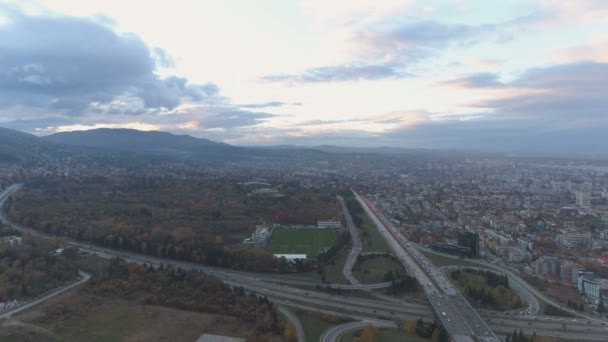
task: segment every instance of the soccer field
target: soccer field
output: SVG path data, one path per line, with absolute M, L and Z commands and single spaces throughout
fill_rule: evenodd
M 335 243 L 337 236 L 337 229 L 295 229 L 277 228 L 274 232 L 266 248 L 269 251 L 276 254 L 306 254 L 308 258 L 315 258 L 319 255 L 321 250 L 330 247 Z

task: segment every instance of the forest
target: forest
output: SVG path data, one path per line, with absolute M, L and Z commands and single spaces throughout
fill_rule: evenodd
M 0 247 L 0 302 L 16 299 L 21 300 L 33 298 L 62 285 L 74 281 L 78 276 L 78 272 L 75 266 L 67 256 L 58 256 L 53 253 L 59 245 L 56 241 L 34 238 L 28 235 L 24 235 L 20 246 L 10 247 L 4 246 Z M 68 254 L 74 251 L 67 251 Z
M 291 267 L 264 250 L 241 245 L 241 240 L 252 232 L 258 223 L 312 224 L 321 219 L 334 219 L 340 217 L 339 207 L 334 196 L 327 192 L 301 189 L 295 184 L 282 184 L 278 186 L 285 197 L 280 198 L 250 197 L 251 188 L 231 181 L 213 179 L 196 181 L 190 180 L 135 177 L 126 178 L 97 176 L 85 178 L 46 178 L 31 181 L 5 205 L 8 215 L 14 221 L 52 235 L 62 236 L 120 250 L 217 266 L 254 271 L 288 271 Z

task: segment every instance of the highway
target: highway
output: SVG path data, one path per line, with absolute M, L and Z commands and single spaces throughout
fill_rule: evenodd
M 536 296 L 518 281 L 511 276 L 507 274 L 507 278 L 509 279 L 509 287 L 515 291 L 524 302 L 528 304 L 528 308 L 523 310 L 529 311 L 531 315 L 537 315 L 540 309 L 540 304 Z M 458 269 L 462 268 L 482 270 L 488 270 L 487 268 L 481 267 L 472 267 L 450 266 L 438 267 L 445 274 L 449 271 Z M 513 310 L 508 313 L 512 314 L 522 311 L 522 309 L 517 310 Z
M 332 327 L 324 332 L 320 338 L 320 342 L 338 342 L 341 335 L 349 331 L 354 330 L 359 330 L 370 324 L 377 328 L 397 328 L 397 325 L 393 322 L 389 321 L 367 320 L 362 320 L 364 321 L 351 322 L 339 325 Z
M 424 288 L 428 299 L 436 314 L 452 338 L 457 342 L 465 342 L 474 341 L 473 337 L 482 342 L 495 342 L 500 341 L 478 314 L 445 277 L 442 273 L 438 270 L 421 254 L 394 228 L 386 226 L 370 206 L 369 202 L 353 190 L 356 197 L 369 216 L 373 220 L 381 234 L 395 254 L 403 263 L 409 274 L 415 277 Z
M 445 312 L 447 316 L 442 321 L 450 333 L 454 331 L 456 336 L 461 336 L 466 327 L 459 316 L 446 299 L 446 294 L 435 291 L 427 291 L 428 300 L 433 304 L 433 310 L 426 304 L 408 302 L 387 296 L 379 296 L 373 299 L 366 295 L 336 295 L 314 290 L 315 283 L 283 279 L 278 276 L 235 271 L 196 264 L 152 257 L 108 249 L 75 241 L 68 240 L 69 244 L 89 253 L 105 258 L 122 257 L 126 262 L 143 263 L 153 266 L 163 264 L 206 273 L 213 276 L 234 287 L 243 286 L 248 292 L 267 296 L 278 305 L 323 313 L 357 320 L 376 319 L 393 320 L 422 318 L 426 320 L 433 320 L 437 312 Z M 575 322 L 565 321 L 567 329 L 561 329 L 563 322 L 547 317 L 538 317 L 537 321 L 529 317 L 502 317 L 500 312 L 485 311 L 483 317 L 495 332 L 512 332 L 513 328 L 534 331 L 539 335 L 557 336 L 556 333 L 565 334 L 560 336 L 568 336 L 576 331 L 585 331 L 585 336 L 578 336 L 578 340 L 583 338 L 592 341 L 599 341 L 606 336 L 607 328 L 597 321 L 591 324 L 581 320 Z M 0 220 L 16 228 L 41 237 L 50 237 L 34 230 L 14 224 L 6 219 L 4 211 L 0 210 Z M 0 194 L 0 209 L 11 192 L 19 190 L 19 185 L 15 185 Z M 390 246 L 396 244 L 401 248 L 398 242 L 391 239 Z M 419 266 L 418 271 L 430 281 Z M 343 285 L 345 290 L 357 285 Z M 415 258 L 420 257 L 414 249 Z M 411 264 L 406 264 L 406 268 L 412 268 Z

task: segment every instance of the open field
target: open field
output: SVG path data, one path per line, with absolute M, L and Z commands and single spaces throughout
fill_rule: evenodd
M 194 341 L 204 333 L 224 334 L 239 337 L 246 337 L 252 327 L 234 317 L 180 310 L 166 307 L 139 304 L 135 301 L 103 298 L 78 291 L 59 296 L 35 308 L 17 316 L 14 320 L 4 323 L 0 328 L 0 341 L 125 341 Z
M 440 255 L 423 250 L 419 251 L 424 254 L 429 260 L 431 263 L 437 267 L 450 266 L 463 266 L 476 267 L 480 267 L 480 265 L 472 263 L 466 260 L 462 259 L 458 259 Z
M 431 340 L 420 337 L 416 335 L 407 334 L 405 332 L 393 329 L 389 330 L 377 329 L 374 341 L 377 342 L 430 342 Z M 340 338 L 340 342 L 352 342 L 356 341 L 356 335 L 360 334 L 362 330 L 347 333 Z
M 275 254 L 306 254 L 308 258 L 315 259 L 324 250 L 330 247 L 336 242 L 337 230 L 333 229 L 295 229 L 279 228 L 274 231 L 266 249 Z
M 378 230 L 376 226 L 366 213 L 361 213 L 363 224 L 359 227 L 362 244 L 362 248 L 363 252 L 389 252 L 391 251 L 388 245 Z
M 359 258 L 353 270 L 353 274 L 357 280 L 364 284 L 384 282 L 384 276 L 389 271 L 401 270 L 404 271 L 402 265 L 389 257 L 380 255 L 380 256 L 367 257 Z
M 342 272 L 345 263 L 351 248 L 352 247 L 348 246 L 334 259 L 334 261 L 325 266 L 324 270 L 326 278 L 325 277 L 326 282 L 330 282 L 334 284 L 346 284 L 348 283 Z M 282 274 L 281 276 L 288 279 L 295 279 L 311 281 L 315 281 L 322 282 L 321 274 L 316 271 L 312 271 L 310 272 L 287 274 Z

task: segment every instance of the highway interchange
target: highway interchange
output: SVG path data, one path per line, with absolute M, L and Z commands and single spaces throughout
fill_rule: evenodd
M 410 273 L 416 276 L 425 285 L 428 298 L 430 304 L 412 303 L 387 296 L 372 296 L 365 291 L 376 287 L 359 284 L 332 286 L 341 289 L 340 294 L 333 294 L 317 290 L 319 283 L 281 278 L 280 276 L 227 270 L 190 263 L 158 258 L 104 248 L 80 242 L 68 240 L 68 244 L 77 247 L 81 250 L 105 258 L 121 257 L 129 262 L 144 263 L 152 266 L 171 265 L 189 270 L 201 271 L 214 276 L 231 286 L 242 286 L 245 290 L 265 296 L 282 306 L 328 314 L 358 320 L 372 320 L 389 324 L 399 320 L 422 318 L 426 320 L 432 320 L 438 317 L 455 339 L 474 336 L 484 338 L 486 342 L 495 337 L 494 333 L 504 334 L 521 329 L 527 334 L 531 334 L 568 337 L 593 341 L 606 341 L 607 329 L 603 320 L 575 320 L 541 316 L 506 316 L 500 312 L 486 311 L 481 312 L 482 318 L 472 308 L 463 312 L 455 309 L 454 305 L 467 308 L 471 307 L 459 293 L 449 291 L 452 286 L 445 278 L 441 271 L 427 266 L 432 272 L 430 278 L 413 259 L 424 257 L 411 245 L 411 252 L 406 252 L 404 244 L 394 238 L 374 214 L 371 215 L 395 254 L 401 257 Z M 5 216 L 4 211 L 0 210 L 0 219 L 15 228 L 42 237 L 51 237 L 37 231 L 12 223 Z M 0 194 L 0 208 L 11 194 L 19 189 L 21 185 L 13 185 Z M 438 290 L 444 285 L 443 294 Z M 439 285 L 429 287 L 428 283 Z M 450 300 L 446 300 L 449 292 Z

